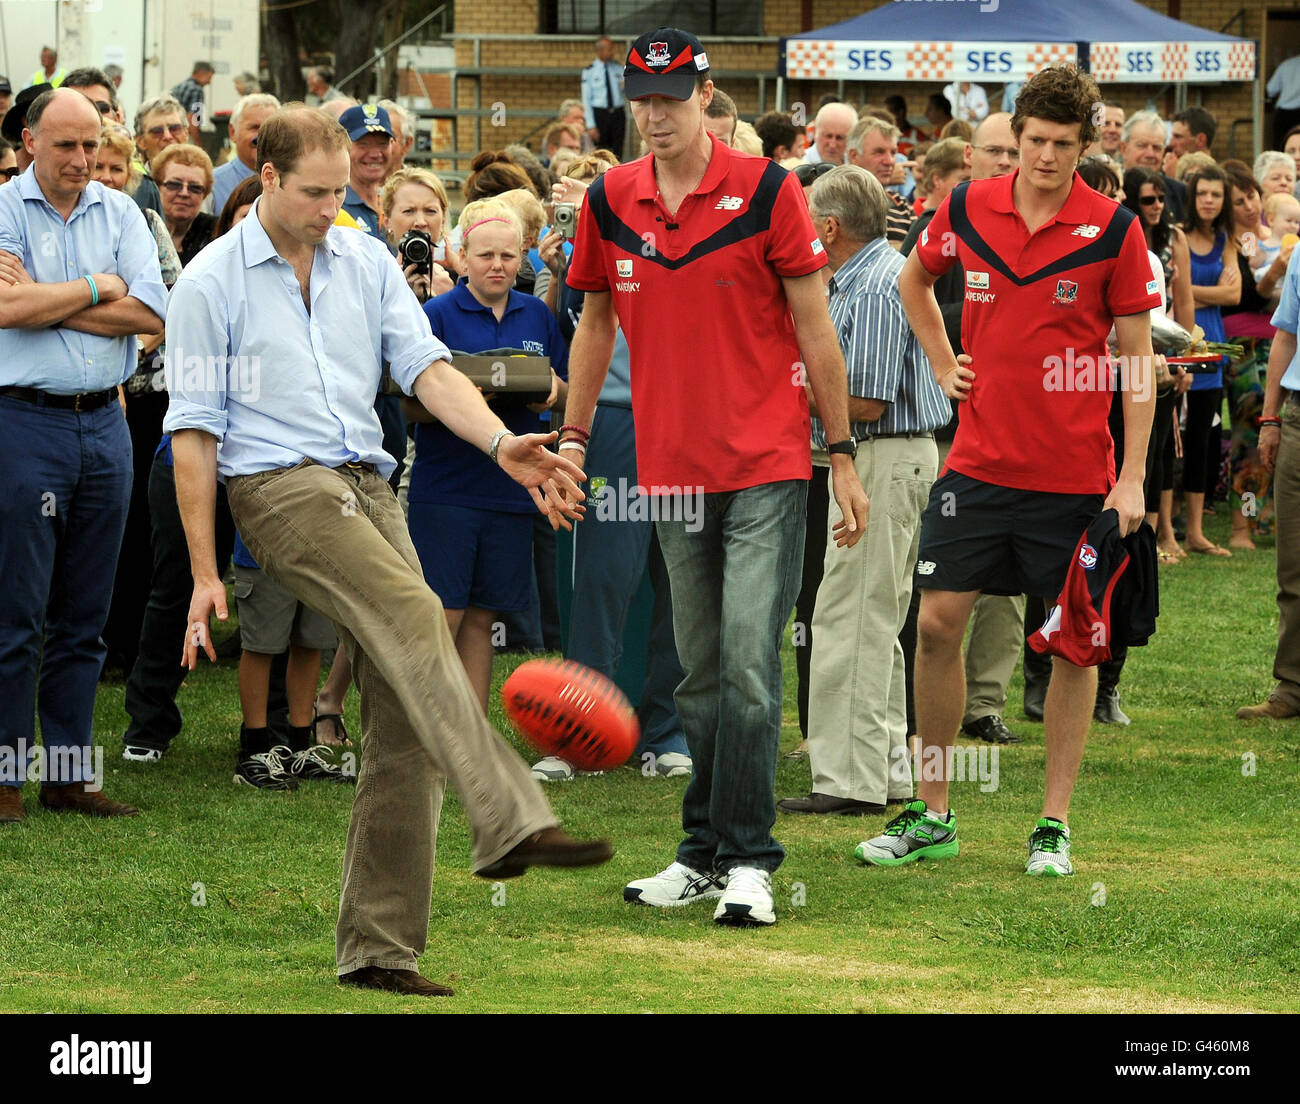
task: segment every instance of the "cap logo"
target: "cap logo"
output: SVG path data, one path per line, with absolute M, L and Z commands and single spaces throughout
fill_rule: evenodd
M 646 65 L 658 67 L 667 65 L 672 61 L 667 42 L 651 42 L 646 57 Z
M 377 118 L 377 109 L 375 105 L 365 104 L 367 105 L 363 105 L 363 115 L 368 118 Z
M 695 58 L 695 62 L 697 70 L 702 71 L 707 70 L 709 66 L 706 53 L 701 51 Z

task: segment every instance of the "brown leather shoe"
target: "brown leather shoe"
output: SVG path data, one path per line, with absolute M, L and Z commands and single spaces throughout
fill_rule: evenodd
M 0 823 L 17 823 L 25 820 L 25 813 L 22 802 L 20 786 L 0 785 Z
M 791 813 L 814 814 L 861 815 L 884 814 L 887 806 L 853 799 L 841 798 L 826 794 L 814 792 L 803 798 L 789 798 L 778 801 L 778 810 Z
M 602 864 L 615 854 L 612 846 L 608 840 L 575 841 L 557 827 L 540 830 L 526 839 L 497 861 L 475 872 L 480 877 L 492 880 L 506 879 L 521 875 L 530 866 L 579 867 Z
M 54 811 L 76 812 L 85 815 L 106 817 L 135 816 L 140 812 L 135 807 L 108 799 L 102 792 L 86 790 L 85 783 L 73 783 L 59 786 L 45 785 L 41 787 L 39 800 L 42 807 Z
M 393 970 L 372 965 L 340 976 L 339 984 L 374 989 L 401 994 L 429 997 L 454 995 L 454 990 L 446 986 L 430 981 L 414 970 Z
M 1238 710 L 1236 714 L 1237 719 L 1246 720 L 1273 719 L 1286 719 L 1300 716 L 1300 712 L 1284 703 L 1270 699 L 1258 705 L 1243 707 Z

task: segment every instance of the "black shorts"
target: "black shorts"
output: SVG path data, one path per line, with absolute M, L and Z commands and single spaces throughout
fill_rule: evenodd
M 1079 539 L 1102 510 L 1104 494 L 1073 494 L 1031 491 L 994 485 L 950 470 L 933 484 L 929 501 L 922 517 L 916 579 L 919 588 L 961 592 L 977 591 L 997 595 L 1029 594 L 1053 603 L 1062 588 Z

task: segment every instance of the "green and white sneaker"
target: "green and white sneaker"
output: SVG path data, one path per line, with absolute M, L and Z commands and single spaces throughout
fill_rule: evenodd
M 854 851 L 854 856 L 864 863 L 873 865 L 894 866 L 922 859 L 940 859 L 954 857 L 960 852 L 955 815 L 950 811 L 946 823 L 926 815 L 926 803 L 922 800 L 913 800 L 906 804 L 902 813 L 888 823 L 883 834 L 859 844 Z
M 1029 840 L 1029 857 L 1026 868 L 1026 874 L 1038 876 L 1073 876 L 1074 869 L 1070 861 L 1070 831 L 1066 825 L 1052 818 L 1040 818 Z

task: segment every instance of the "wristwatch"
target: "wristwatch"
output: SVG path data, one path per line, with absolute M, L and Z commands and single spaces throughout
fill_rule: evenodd
M 857 442 L 854 437 L 850 435 L 846 440 L 828 444 L 826 451 L 829 455 L 840 454 L 844 454 L 856 459 L 857 449 Z

